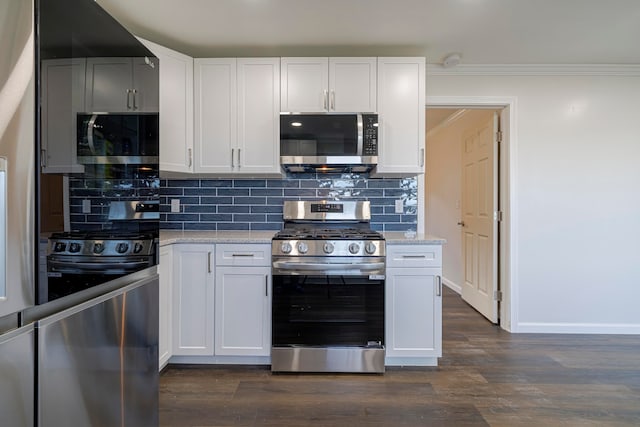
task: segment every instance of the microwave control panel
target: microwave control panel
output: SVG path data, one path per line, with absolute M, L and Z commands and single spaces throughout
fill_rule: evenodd
M 378 156 L 378 114 L 362 114 L 363 124 L 363 151 L 362 155 L 367 156 Z

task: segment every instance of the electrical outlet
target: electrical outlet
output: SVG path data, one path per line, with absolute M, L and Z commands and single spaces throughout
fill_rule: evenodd
M 404 211 L 403 200 L 401 199 L 399 199 L 395 201 L 395 213 L 398 214 L 402 214 Z
M 171 199 L 171 207 L 170 209 L 172 213 L 179 213 L 180 211 L 180 199 Z
M 83 199 L 85 200 L 82 200 L 82 213 L 87 214 L 91 213 L 91 200 L 87 199 Z

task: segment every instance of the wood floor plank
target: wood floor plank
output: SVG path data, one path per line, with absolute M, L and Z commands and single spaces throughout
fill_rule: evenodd
M 164 370 L 160 379 L 160 426 L 217 426 L 341 426 L 525 426 L 640 426 L 640 336 L 603 335 L 510 334 L 491 324 L 452 292 L 445 288 L 443 302 L 443 354 L 438 367 L 391 367 L 382 375 L 332 374 L 272 374 L 265 366 L 223 366 L 171 365 Z

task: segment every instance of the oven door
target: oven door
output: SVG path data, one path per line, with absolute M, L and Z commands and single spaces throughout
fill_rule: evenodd
M 301 346 L 318 347 L 368 347 L 381 348 L 384 344 L 384 275 L 354 275 L 294 274 L 290 275 L 274 274 L 273 279 L 272 312 L 272 347 L 297 347 Z
M 120 257 L 55 256 L 50 254 L 47 258 L 47 284 L 40 290 L 37 303 L 41 304 L 69 295 L 126 275 L 155 265 L 155 256 L 126 257 L 124 260 Z

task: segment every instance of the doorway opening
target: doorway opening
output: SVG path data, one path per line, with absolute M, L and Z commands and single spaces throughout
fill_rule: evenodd
M 510 179 L 513 172 L 510 159 L 513 154 L 515 99 L 506 98 L 498 102 L 493 98 L 462 98 L 433 97 L 427 100 L 426 119 L 427 124 L 426 141 L 427 159 L 425 175 L 421 187 L 424 217 L 418 219 L 424 223 L 424 232 L 448 239 L 443 249 L 443 283 L 461 295 L 473 307 L 491 321 L 510 331 L 515 318 L 513 311 L 516 291 L 513 275 L 512 237 L 513 199 L 510 193 Z M 487 162 L 485 157 L 474 154 L 479 147 L 493 144 L 495 152 L 489 149 L 493 162 Z

